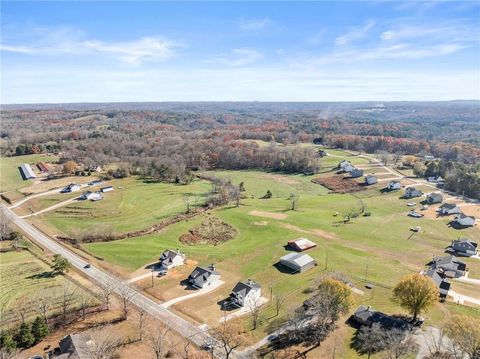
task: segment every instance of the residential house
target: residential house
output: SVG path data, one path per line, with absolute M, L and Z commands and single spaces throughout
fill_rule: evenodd
M 454 222 L 461 226 L 466 227 L 473 226 L 475 223 L 475 217 L 473 216 L 468 216 L 461 212 L 458 214 L 457 214 L 454 220 Z
M 71 334 L 67 336 L 60 340 L 59 345 L 60 350 L 61 354 L 53 357 L 55 359 L 91 359 L 91 351 L 89 347 L 92 342 L 91 336 L 81 333 L 79 334 Z
M 426 196 L 426 202 L 429 204 L 441 203 L 443 201 L 443 197 L 441 193 L 431 193 Z
M 100 172 L 102 171 L 102 167 L 98 164 L 95 163 L 88 166 L 88 170 L 91 172 Z
M 316 243 L 313 242 L 305 238 L 299 238 L 288 242 L 288 246 L 294 250 L 301 252 L 317 246 Z
M 441 271 L 446 277 L 453 278 L 457 278 L 461 277 L 465 275 L 467 271 L 466 264 L 454 256 L 452 255 L 446 255 L 448 256 L 438 257 L 434 256 L 432 261 L 430 263 L 430 269 Z
M 105 186 L 107 187 L 103 187 L 99 190 L 103 193 L 113 191 L 114 187 L 113 189 L 113 186 Z
M 382 312 L 375 310 L 369 306 L 367 307 L 362 305 L 357 308 L 352 317 L 358 324 L 371 327 L 372 325 L 376 324 L 380 325 L 383 329 L 393 329 L 408 330 L 408 322 L 404 320 L 390 316 Z
M 84 193 L 78 198 L 81 200 L 85 200 L 98 201 L 103 199 L 103 195 L 99 192 L 94 192 L 88 191 Z
M 389 182 L 386 188 L 388 190 L 397 190 L 401 189 L 401 184 L 400 182 L 396 180 L 393 180 Z
M 363 176 L 363 170 L 356 168 L 354 168 L 350 171 L 349 171 L 352 178 L 357 178 Z
M 235 286 L 230 294 L 228 302 L 232 305 L 238 307 L 247 307 L 258 304 L 261 297 L 261 286 L 249 279 L 245 282 L 238 282 Z
M 307 254 L 294 253 L 290 253 L 280 258 L 280 263 L 285 266 L 297 272 L 303 272 L 315 266 L 316 262 L 312 257 Z
M 378 181 L 377 177 L 373 175 L 367 175 L 365 178 L 365 184 L 368 185 L 376 184 Z
M 188 279 L 188 283 L 193 287 L 197 289 L 201 289 L 202 288 L 210 285 L 216 281 L 220 279 L 220 274 L 216 271 L 213 264 L 207 268 L 203 267 L 196 267 L 193 272 L 189 275 Z
M 457 214 L 461 213 L 461 209 L 455 204 L 449 203 L 443 203 L 437 210 L 437 212 L 442 215 L 446 215 Z
M 29 164 L 22 164 L 20 167 L 20 171 L 23 179 L 25 180 L 37 178 L 33 170 Z
M 350 161 L 345 160 L 341 161 L 338 165 L 338 167 L 341 171 L 342 170 L 346 171 L 345 168 L 351 166 L 353 169 L 352 163 L 351 165 Z
M 410 198 L 419 197 L 423 195 L 423 193 L 422 191 L 417 189 L 413 187 L 408 187 L 405 189 L 404 198 Z
M 441 271 L 439 271 L 434 269 L 430 269 L 422 273 L 424 274 L 424 275 L 432 279 L 432 280 L 438 288 L 440 297 L 442 298 L 446 298 L 448 294 L 450 288 L 450 284 L 446 278 L 445 274 Z
M 185 261 L 185 255 L 182 253 L 177 249 L 178 250 L 167 250 L 163 252 L 159 259 L 159 262 L 162 267 L 166 269 L 169 269 L 183 265 Z
M 465 238 L 461 239 L 460 238 L 456 240 L 452 240 L 452 241 L 449 247 L 447 247 L 447 250 L 455 253 L 456 254 L 467 257 L 476 255 L 478 252 L 477 246 L 478 247 L 477 243 L 471 240 Z
M 82 187 L 78 184 L 72 183 L 63 188 L 62 193 L 67 193 L 79 191 L 81 188 Z

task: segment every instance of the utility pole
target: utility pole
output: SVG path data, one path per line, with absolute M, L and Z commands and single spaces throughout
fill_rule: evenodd
M 151 277 L 151 286 L 154 287 L 154 266 L 152 266 Z
M 328 268 L 328 249 L 326 252 L 325 266 L 325 270 L 329 269 Z
M 365 273 L 365 282 L 367 282 L 368 267 L 368 263 L 366 264 Z

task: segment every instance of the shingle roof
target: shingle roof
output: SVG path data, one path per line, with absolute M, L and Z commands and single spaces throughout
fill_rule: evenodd
M 354 314 L 354 317 L 369 325 L 375 324 L 376 323 L 380 325 L 384 328 L 391 329 L 395 328 L 404 330 L 408 328 L 408 323 L 400 319 L 395 318 L 386 314 L 375 310 L 370 307 L 366 307 L 362 305 L 358 307 Z

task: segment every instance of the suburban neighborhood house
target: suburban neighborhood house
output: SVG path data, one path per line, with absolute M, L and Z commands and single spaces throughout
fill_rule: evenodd
M 384 329 L 395 329 L 404 330 L 408 329 L 408 324 L 406 321 L 393 317 L 381 312 L 375 310 L 369 306 L 367 307 L 360 305 L 354 313 L 353 318 L 357 323 L 361 325 L 370 327 L 375 324 L 379 325 Z
M 378 181 L 377 177 L 373 175 L 367 175 L 365 178 L 365 184 L 368 185 L 376 184 Z
M 396 180 L 393 180 L 389 182 L 386 188 L 388 190 L 397 190 L 401 189 L 401 184 L 400 182 Z
M 352 178 L 357 178 L 363 176 L 363 170 L 355 168 L 350 171 L 350 174 Z
M 306 238 L 299 238 L 295 240 L 293 240 L 288 242 L 288 247 L 296 251 L 300 252 L 313 248 L 317 246 L 316 243 L 313 242 Z
M 59 345 L 60 350 L 61 354 L 53 357 L 53 358 L 58 359 L 91 359 L 91 350 L 89 349 L 89 345 L 91 342 L 91 337 L 85 334 L 71 334 L 60 340 Z
M 405 189 L 404 198 L 410 198 L 419 197 L 423 195 L 423 193 L 422 191 L 417 189 L 413 187 L 408 187 Z
M 81 188 L 82 187 L 78 184 L 72 183 L 63 188 L 62 192 L 65 193 L 75 192 L 80 190 Z
M 457 214 L 461 213 L 461 209 L 455 204 L 447 203 L 443 203 L 437 210 L 437 212 L 442 215 L 446 215 Z
M 79 199 L 84 200 L 98 201 L 103 199 L 103 195 L 99 192 L 95 192 L 87 191 L 80 196 Z
M 354 167 L 349 161 L 345 160 L 341 162 L 340 162 L 338 166 L 339 169 L 345 172 L 351 172 L 354 168 Z
M 454 252 L 455 254 L 467 257 L 470 256 L 475 256 L 478 252 L 477 246 L 478 247 L 477 243 L 471 240 L 465 238 L 461 239 L 460 238 L 456 240 L 452 240 L 452 241 L 449 247 L 447 247 L 447 251 Z
M 430 278 L 431 278 L 434 283 L 437 287 L 439 291 L 439 295 L 442 299 L 446 298 L 450 289 L 450 284 L 447 280 L 445 274 L 441 271 L 434 269 L 429 269 L 422 273 Z
M 475 223 L 475 217 L 471 216 L 468 216 L 461 212 L 455 217 L 454 222 L 461 226 L 467 227 L 469 226 L 473 226 Z
M 215 270 L 215 266 L 212 263 L 208 268 L 200 267 L 196 267 L 193 272 L 189 275 L 188 279 L 188 283 L 193 287 L 197 289 L 200 289 L 206 286 L 208 286 L 220 279 L 220 274 Z
M 29 164 L 23 164 L 18 168 L 20 168 L 21 174 L 24 180 L 33 179 L 37 177 Z
M 228 303 L 233 306 L 240 307 L 247 307 L 258 304 L 258 302 L 261 296 L 261 286 L 249 279 L 245 282 L 238 282 L 233 289 L 229 297 Z
M 307 254 L 294 253 L 290 253 L 280 258 L 280 263 L 285 266 L 295 271 L 295 273 L 299 272 L 303 272 L 315 266 L 316 262 L 311 256 Z
M 458 278 L 464 276 L 467 272 L 466 264 L 458 259 L 452 255 L 441 257 L 437 257 L 435 256 L 430 264 L 430 269 L 439 271 L 443 273 L 446 277 L 453 278 Z
M 426 196 L 426 202 L 429 204 L 441 203 L 443 201 L 443 197 L 441 193 L 431 193 Z
M 159 263 L 163 268 L 168 269 L 169 269 L 183 265 L 185 261 L 185 255 L 182 253 L 177 249 L 178 250 L 167 250 L 163 252 L 159 259 Z

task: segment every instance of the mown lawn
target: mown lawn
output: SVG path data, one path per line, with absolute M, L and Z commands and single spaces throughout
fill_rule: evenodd
M 67 282 L 63 276 L 52 276 L 50 267 L 27 251 L 14 252 L 0 253 L 0 281 L 1 285 L 0 296 L 0 312 L 1 324 L 7 326 L 19 321 L 20 319 L 16 311 L 18 308 L 27 308 L 27 319 L 33 318 L 36 314 L 34 310 L 35 306 L 35 300 L 42 296 L 47 296 L 51 300 L 51 304 L 50 314 L 59 313 L 61 302 L 62 285 Z M 84 292 L 78 287 L 74 298 L 78 298 Z M 75 300 L 71 307 L 75 307 L 78 303 L 78 300 Z
M 24 181 L 18 168 L 23 163 L 31 164 L 39 162 L 53 162 L 58 159 L 54 156 L 49 156 L 45 155 L 35 154 L 36 155 L 31 155 L 8 157 L 0 157 L 0 192 L 13 191 L 23 187 L 25 187 L 33 183 L 33 179 Z
M 153 182 L 136 177 L 124 179 L 109 181 L 108 184 L 114 186 L 114 191 L 105 193 L 103 201 L 94 202 L 88 201 L 76 202 L 51 212 L 47 212 L 39 217 L 39 221 L 45 221 L 62 232 L 68 233 L 75 229 L 89 229 L 99 225 L 107 226 L 117 232 L 123 232 L 143 229 L 157 223 L 163 219 L 186 210 L 185 196 L 189 195 L 191 206 L 204 204 L 205 197 L 211 186 L 209 182 L 201 180 L 197 180 L 188 185 L 181 185 Z

